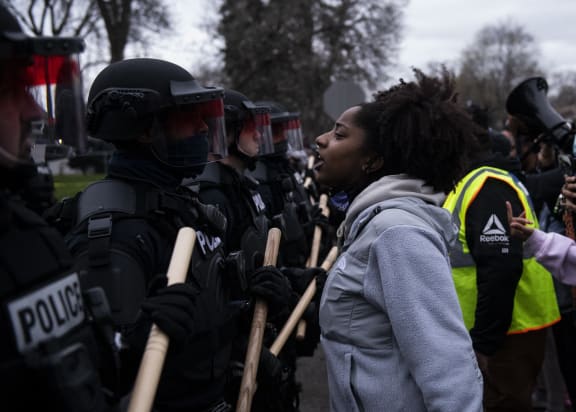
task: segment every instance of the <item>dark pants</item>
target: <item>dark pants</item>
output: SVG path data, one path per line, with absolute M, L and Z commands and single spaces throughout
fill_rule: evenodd
M 478 361 L 484 379 L 484 412 L 533 412 L 531 395 L 544 359 L 546 329 L 526 333 L 510 335 L 507 336 L 502 347 L 493 356 L 485 356 L 477 353 Z
M 571 311 L 566 313 L 562 313 L 562 317 L 561 321 L 553 326 L 553 329 L 557 352 L 558 359 L 564 382 L 572 403 L 572 409 L 576 412 L 576 328 L 574 318 L 575 314 Z

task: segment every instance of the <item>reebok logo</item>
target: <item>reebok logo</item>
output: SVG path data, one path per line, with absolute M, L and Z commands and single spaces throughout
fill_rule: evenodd
M 492 214 L 489 218 L 482 232 L 482 234 L 486 235 L 490 235 L 497 234 L 503 235 L 507 234 L 502 224 L 498 218 L 495 214 Z
M 509 238 L 504 227 L 501 222 L 495 214 L 492 214 L 485 225 L 480 236 L 480 242 L 485 243 L 509 243 Z

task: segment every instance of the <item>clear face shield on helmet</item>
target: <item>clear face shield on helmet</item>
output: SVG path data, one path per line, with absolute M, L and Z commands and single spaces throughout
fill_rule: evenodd
M 85 132 L 85 108 L 82 93 L 82 82 L 77 55 L 65 55 L 45 56 L 37 55 L 33 57 L 32 64 L 28 66 L 26 76 L 29 82 L 29 92 L 42 110 L 42 116 L 32 126 L 34 145 L 32 149 L 32 155 L 37 164 L 44 161 L 69 157 L 71 155 L 85 152 L 87 139 Z
M 292 118 L 288 120 L 286 126 L 287 128 L 286 135 L 287 133 L 288 151 L 300 151 L 304 149 L 303 140 L 303 135 L 300 121 L 298 113 L 292 113 Z
M 274 145 L 274 153 L 285 153 L 287 149 L 288 136 L 289 132 L 287 112 L 280 114 L 274 114 L 272 118 L 273 143 Z
M 0 33 L 0 58 L 2 66 L 2 88 L 11 92 L 13 107 L 17 107 L 20 114 L 19 122 L 4 139 L 17 140 L 20 146 L 27 149 L 17 152 L 0 147 L 0 162 L 9 165 L 33 165 L 33 161 L 43 163 L 48 160 L 66 157 L 72 152 L 81 152 L 85 149 L 86 141 L 84 122 L 84 105 L 78 56 L 84 49 L 84 44 L 81 38 L 51 37 L 29 37 L 21 32 L 15 21 L 13 27 Z
M 205 88 L 194 82 L 172 82 L 171 83 L 172 102 L 176 104 L 166 108 L 158 114 L 163 132 L 154 133 L 152 144 L 152 151 L 159 160 L 173 168 L 190 169 L 193 173 L 198 173 L 207 162 L 220 159 L 227 155 L 224 119 L 223 90 L 215 88 Z
M 243 104 L 250 114 L 243 122 L 243 126 L 238 143 L 238 149 L 242 152 L 251 157 L 258 155 L 265 155 L 273 152 L 273 144 L 270 114 L 270 108 L 267 106 L 259 105 L 245 101 Z M 257 147 L 253 150 L 248 146 L 257 145 Z M 245 137 L 249 140 L 245 142 Z

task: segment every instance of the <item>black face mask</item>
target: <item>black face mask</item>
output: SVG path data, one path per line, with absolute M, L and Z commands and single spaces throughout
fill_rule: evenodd
M 155 157 L 163 164 L 181 176 L 186 177 L 191 177 L 200 174 L 203 170 L 208 160 L 209 145 L 207 132 L 202 132 L 180 140 L 165 142 L 161 145 L 152 145 L 152 151 Z

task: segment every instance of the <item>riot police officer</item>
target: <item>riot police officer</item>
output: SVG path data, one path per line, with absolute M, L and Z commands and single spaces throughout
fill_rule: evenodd
M 201 204 L 193 193 L 180 186 L 181 179 L 202 173 L 209 154 L 220 156 L 225 154 L 222 89 L 200 86 L 192 75 L 178 65 L 158 59 L 138 58 L 111 64 L 99 73 L 90 87 L 87 109 L 87 127 L 91 136 L 113 144 L 115 148 L 104 179 L 90 185 L 74 197 L 62 203 L 56 220 L 66 232 L 67 243 L 76 260 L 83 284 L 103 286 L 109 297 L 115 329 L 121 345 L 122 372 L 121 385 L 129 388 L 138 367 L 152 321 L 169 336 L 170 344 L 155 399 L 154 409 L 158 411 L 226 410 L 223 391 L 231 344 L 234 337 L 234 323 L 229 305 L 229 287 L 222 241 L 226 220 L 214 207 Z M 185 283 L 166 286 L 166 273 L 178 230 L 185 226 L 195 228 L 197 237 Z
M 113 371 L 115 367 L 110 329 L 107 325 L 105 298 L 100 290 L 81 290 L 78 274 L 71 270 L 72 259 L 61 236 L 39 216 L 24 206 L 27 202 L 19 194 L 34 191 L 25 185 L 32 180 L 37 169 L 31 155 L 31 130 L 33 122 L 42 121 L 57 127 L 66 122 L 74 124 L 80 117 L 82 100 L 80 88 L 68 88 L 69 110 L 65 117 L 55 116 L 51 110 L 63 96 L 57 92 L 51 95 L 45 90 L 58 90 L 60 81 L 79 85 L 79 71 L 64 71 L 65 66 L 77 68 L 77 54 L 84 49 L 83 42 L 79 38 L 28 37 L 4 5 L 0 5 L 0 298 L 2 308 L 0 315 L 0 378 L 3 402 L 16 410 L 29 411 L 47 409 L 62 411 L 109 411 L 114 401 L 100 379 L 99 369 Z M 54 97 L 49 104 L 32 96 Z M 75 138 L 82 139 L 82 129 L 74 128 Z M 41 148 L 35 147 L 37 155 Z
M 268 105 L 271 109 L 271 120 L 273 139 L 273 151 L 263 154 L 258 160 L 254 169 L 249 174 L 259 182 L 258 189 L 267 207 L 268 216 L 279 226 L 283 228 L 283 239 L 280 258 L 283 265 L 295 267 L 304 267 L 310 254 L 313 233 L 315 225 L 320 225 L 324 232 L 321 256 L 325 256 L 333 242 L 333 235 L 330 231 L 326 219 L 322 217 L 320 209 L 312 204 L 311 196 L 318 203 L 318 194 L 309 192 L 305 187 L 301 174 L 293 166 L 287 153 L 300 151 L 303 146 L 298 112 L 291 112 L 279 103 L 271 101 L 261 101 L 257 104 Z
M 258 181 L 244 174 L 245 169 L 253 169 L 258 155 L 272 150 L 269 108 L 265 106 L 257 106 L 242 94 L 234 90 L 226 89 L 224 96 L 225 122 L 228 139 L 227 143 L 228 155 L 219 161 L 208 164 L 201 175 L 194 179 L 186 179 L 183 184 L 198 190 L 200 199 L 204 203 L 217 205 L 227 218 L 228 224 L 224 246 L 230 251 L 243 251 L 248 271 L 255 269 L 263 259 L 269 225 L 265 212 L 265 205 L 257 189 Z
M 242 257 L 247 273 L 254 273 L 255 277 L 265 279 L 266 287 L 270 295 L 268 300 L 270 309 L 266 336 L 270 336 L 270 318 L 277 320 L 279 314 L 287 315 L 289 308 L 290 286 L 286 278 L 277 270 L 270 268 L 261 268 L 263 260 L 270 226 L 265 213 L 265 206 L 256 188 L 258 182 L 243 174 L 245 170 L 253 168 L 258 154 L 271 150 L 270 109 L 265 106 L 257 106 L 244 95 L 238 91 L 226 89 L 224 95 L 224 105 L 228 155 L 219 161 L 208 164 L 201 175 L 194 179 L 187 179 L 182 183 L 198 193 L 202 202 L 215 205 L 225 214 L 228 224 L 224 243 L 227 251 Z M 227 386 L 227 398 L 232 405 L 236 403 L 243 371 L 243 362 L 246 354 L 252 311 L 246 309 L 240 319 L 239 336 L 235 343 L 229 371 L 229 382 Z M 260 364 L 260 377 L 265 376 L 253 403 L 255 411 L 259 409 L 259 400 L 266 384 L 279 379 L 282 368 L 279 362 L 263 347 Z M 233 291 L 234 298 L 240 301 L 250 300 L 250 286 L 246 281 L 237 283 Z
M 227 89 L 224 96 L 225 121 L 228 138 L 228 156 L 218 162 L 208 164 L 202 175 L 184 183 L 199 192 L 200 199 L 204 202 L 217 205 L 226 215 L 229 224 L 225 244 L 230 252 L 239 252 L 244 254 L 248 273 L 252 273 L 265 284 L 269 293 L 268 300 L 271 309 L 263 346 L 270 346 L 302 291 L 291 288 L 297 281 L 304 286 L 318 271 L 296 271 L 283 266 L 281 271 L 260 267 L 265 250 L 267 234 L 271 224 L 266 212 L 266 206 L 259 192 L 258 181 L 244 172 L 253 170 L 258 157 L 274 152 L 270 124 L 270 110 L 268 106 L 255 104 L 239 91 Z M 252 404 L 255 411 L 264 410 L 297 411 L 299 386 L 294 379 L 295 357 L 288 344 L 277 360 L 264 348 L 261 354 L 258 389 Z M 240 334 L 236 342 L 233 358 L 228 396 L 231 403 L 235 403 L 242 373 L 250 322 L 250 316 L 244 316 Z M 250 292 L 251 287 L 243 288 L 239 285 L 234 292 L 240 297 Z

